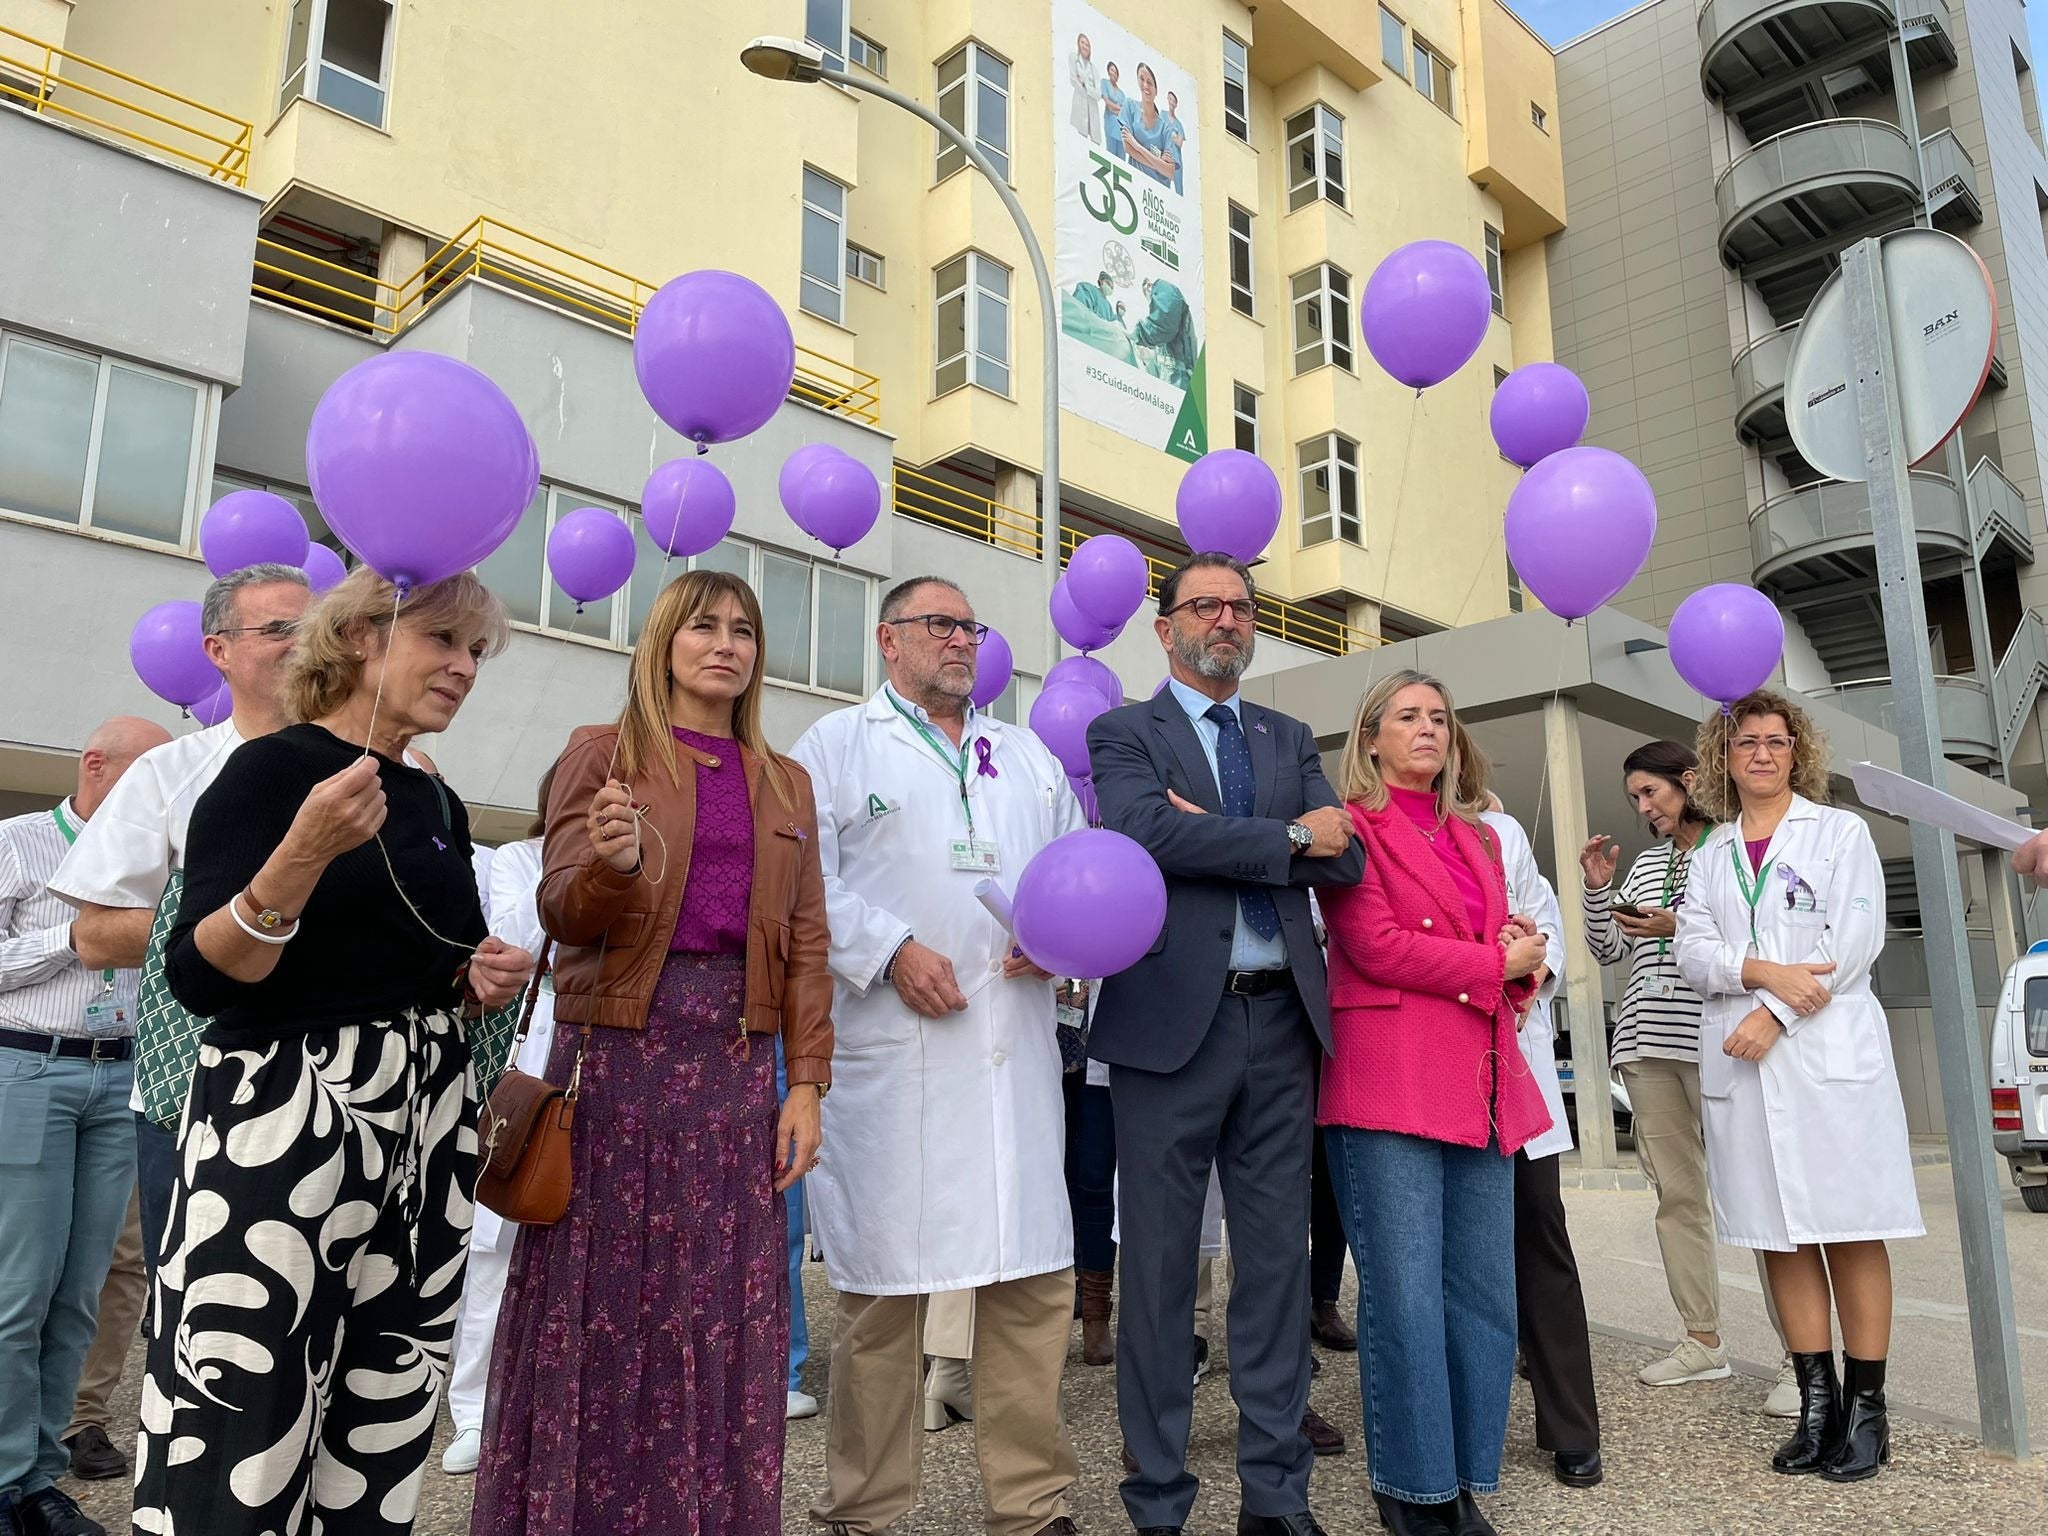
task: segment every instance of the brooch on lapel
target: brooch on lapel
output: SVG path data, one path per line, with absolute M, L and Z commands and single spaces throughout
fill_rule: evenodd
M 1254 723 L 1253 730 L 1258 733 L 1263 734 L 1268 734 L 1268 725 L 1263 719 Z

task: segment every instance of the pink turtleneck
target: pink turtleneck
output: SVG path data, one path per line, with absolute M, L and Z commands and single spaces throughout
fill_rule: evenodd
M 1476 873 L 1468 866 L 1446 824 L 1439 826 L 1440 812 L 1435 793 L 1410 790 L 1388 785 L 1391 802 L 1403 812 L 1425 838 L 1459 891 L 1476 935 L 1484 924 L 1486 908 L 1485 891 Z

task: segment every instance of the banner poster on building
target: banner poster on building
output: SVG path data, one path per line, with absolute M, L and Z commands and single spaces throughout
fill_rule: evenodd
M 1054 0 L 1055 278 L 1061 313 L 1061 404 L 1064 409 L 1191 462 L 1207 451 L 1199 133 L 1199 90 L 1195 76 L 1081 0 Z

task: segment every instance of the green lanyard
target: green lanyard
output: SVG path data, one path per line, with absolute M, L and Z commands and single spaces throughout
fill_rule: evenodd
M 956 758 L 927 727 L 899 701 L 891 690 L 888 695 L 892 705 L 947 767 L 959 779 L 960 801 L 966 820 L 969 839 L 976 837 L 968 788 L 968 768 L 969 752 L 965 733 Z
M 1744 866 L 1742 841 L 1739 837 L 1730 842 L 1731 854 L 1739 889 L 1749 909 L 1752 944 L 1759 944 L 1756 917 L 1757 909 L 1768 883 L 1768 876 L 1776 860 L 1767 860 L 1757 872 L 1753 885 Z
M 1681 856 L 1674 841 L 1672 856 L 1668 862 L 1663 883 L 1661 905 L 1667 911 L 1672 908 L 1672 898 L 1677 886 L 1677 873 Z M 1715 826 L 1709 819 L 1703 827 L 1691 849 L 1685 851 L 1687 858 L 1698 850 Z M 1670 939 L 1660 939 L 1657 944 L 1657 954 L 1661 957 L 1669 953 Z
M 64 815 L 61 804 L 52 808 L 52 817 L 65 841 L 67 848 L 76 845 L 76 829 L 72 827 Z M 105 989 L 111 992 L 117 972 L 111 967 L 102 972 Z

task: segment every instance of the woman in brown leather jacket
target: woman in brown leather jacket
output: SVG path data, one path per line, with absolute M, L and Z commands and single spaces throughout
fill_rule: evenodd
M 556 1042 L 548 1077 L 559 1084 L 580 1073 L 570 1209 L 559 1224 L 522 1231 L 505 1291 L 472 1522 L 474 1536 L 554 1536 L 657 1527 L 718 1536 L 779 1532 L 789 1304 L 783 1191 L 815 1162 L 833 1045 L 827 932 L 812 790 L 804 769 L 768 748 L 760 722 L 761 609 L 751 588 L 730 574 L 697 570 L 674 580 L 657 598 L 632 661 L 629 694 L 618 725 L 578 728 L 558 761 L 547 808 L 540 914 L 554 948 Z M 773 1035 L 782 1035 L 791 1091 L 777 1111 Z

